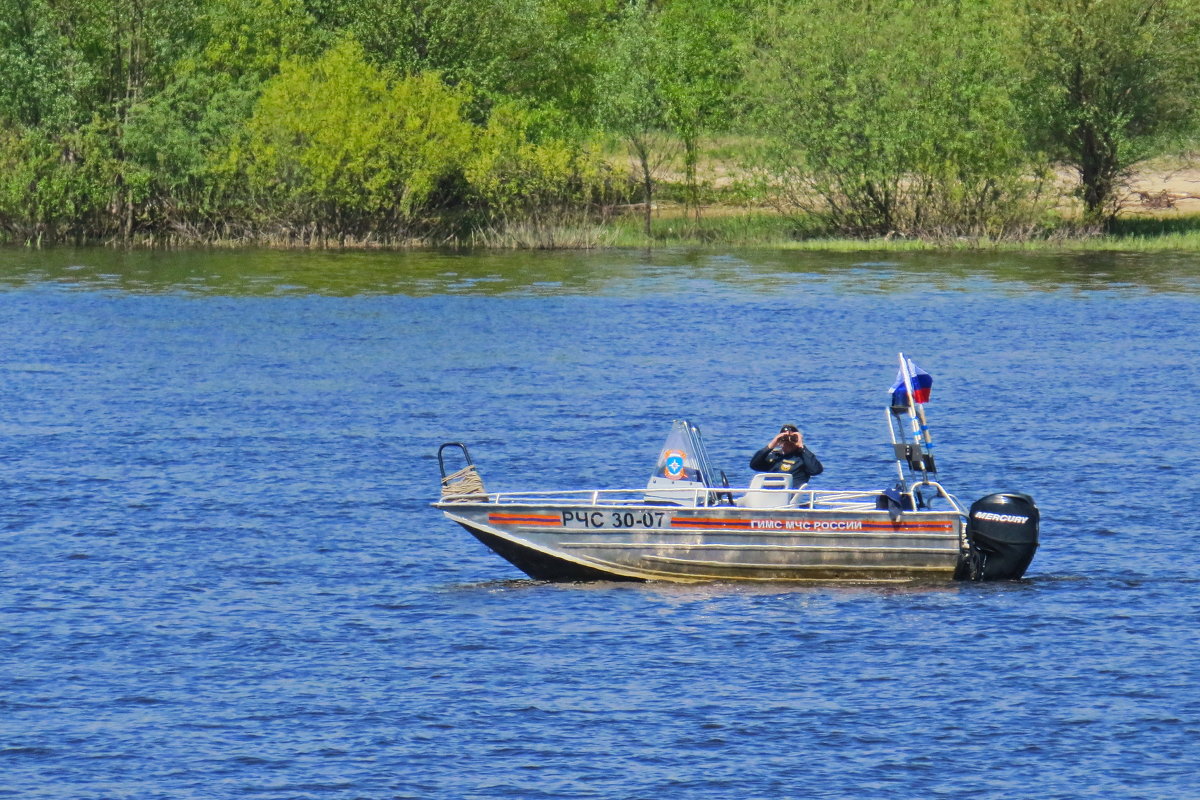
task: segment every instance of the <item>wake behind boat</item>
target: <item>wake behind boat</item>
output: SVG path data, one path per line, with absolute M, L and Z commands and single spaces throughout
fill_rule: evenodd
M 774 472 L 756 474 L 748 487 L 734 488 L 710 464 L 699 428 L 683 419 L 674 422 L 651 478 L 644 488 L 488 493 L 464 443 L 444 443 L 438 452 L 443 498 L 433 505 L 531 578 L 550 581 L 653 580 L 682 582 L 718 580 L 883 582 L 1020 579 L 1038 545 L 1039 511 L 1030 497 L 1015 493 L 992 494 L 972 504 L 968 511 L 937 480 L 931 439 L 923 407 L 932 379 L 901 355 L 901 367 L 887 416 L 899 480 L 893 489 L 861 491 L 828 490 L 791 486 L 792 475 Z M 457 451 L 465 465 L 448 474 L 446 453 Z

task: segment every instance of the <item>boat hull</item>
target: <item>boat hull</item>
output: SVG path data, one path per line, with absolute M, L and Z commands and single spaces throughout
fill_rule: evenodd
M 807 581 L 868 582 L 951 581 L 966 550 L 963 516 L 955 511 L 919 511 L 893 515 L 886 511 L 829 511 L 806 509 L 754 509 L 718 507 L 504 505 L 488 502 L 438 504 L 447 517 L 461 525 L 489 548 L 534 579 L 556 581 L 628 580 L 637 581 Z

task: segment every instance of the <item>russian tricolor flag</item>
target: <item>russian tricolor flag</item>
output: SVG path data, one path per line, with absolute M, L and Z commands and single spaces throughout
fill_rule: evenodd
M 909 359 L 907 363 L 910 377 L 913 388 L 913 399 L 915 403 L 920 404 L 927 403 L 930 398 L 932 383 L 932 376 L 918 367 Z M 908 406 L 907 391 L 903 371 L 898 371 L 896 380 L 891 389 L 893 406 Z

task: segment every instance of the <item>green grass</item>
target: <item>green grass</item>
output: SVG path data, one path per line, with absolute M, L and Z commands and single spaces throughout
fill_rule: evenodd
M 1200 215 L 1159 218 L 1133 218 L 1116 220 L 1109 233 L 1095 234 L 1073 230 L 1067 225 L 1044 236 L 1022 240 L 952 239 L 931 241 L 905 238 L 879 238 L 865 239 L 830 236 L 768 211 L 726 208 L 716 212 L 706 212 L 699 221 L 684 217 L 676 210 L 656 215 L 652 222 L 652 235 L 648 240 L 644 231 L 644 221 L 640 214 L 630 213 L 609 222 L 606 245 L 620 247 L 691 246 L 741 246 L 806 251 L 850 252 L 862 251 L 891 252 L 932 251 L 1073 252 L 1082 251 L 1145 252 L 1200 252 Z
M 731 213 L 703 215 L 699 221 L 673 213 L 669 216 L 656 216 L 652 221 L 652 236 L 648 241 L 644 229 L 644 217 L 640 214 L 628 213 L 608 223 L 612 234 L 611 245 L 623 247 L 702 245 L 753 246 L 794 241 L 797 234 L 794 223 L 776 214 L 762 211 L 744 209 Z

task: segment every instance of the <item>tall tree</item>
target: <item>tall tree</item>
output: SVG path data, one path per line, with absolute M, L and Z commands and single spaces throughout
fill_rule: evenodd
M 659 33 L 662 58 L 659 73 L 665 121 L 671 131 L 678 136 L 683 147 L 687 199 L 698 220 L 700 214 L 698 172 L 700 135 L 713 126 L 726 127 L 730 120 L 730 99 L 738 71 L 733 43 L 742 18 L 734 4 L 721 0 L 694 0 L 667 4 L 660 13 Z
M 1181 136 L 1195 132 L 1200 102 L 1200 5 L 1193 0 L 1026 0 L 1024 7 L 1026 59 L 1031 69 L 1027 96 L 1036 135 L 1050 153 L 1077 171 L 1086 217 L 1095 223 L 1109 220 L 1120 211 L 1120 186 L 1135 165 L 1171 146 Z
M 43 0 L 0 0 L 0 124 L 59 131 L 71 121 L 75 109 L 69 80 L 74 59 L 69 42 L 56 27 L 52 8 Z
M 652 0 L 632 0 L 621 12 L 609 31 L 600 68 L 598 105 L 602 126 L 623 138 L 636 161 L 644 202 L 644 228 L 647 238 L 651 235 L 655 183 L 660 169 L 672 155 L 673 147 L 667 132 L 666 103 L 663 94 L 662 70 L 664 45 L 659 16 Z
M 897 0 L 883 5 L 867 1 L 811 0 L 802 7 L 786 7 L 762 16 L 748 83 L 766 145 L 761 166 L 781 205 L 814 216 L 840 232 L 871 235 L 998 235 L 1024 221 L 1029 165 L 1013 91 L 1018 76 L 1003 42 L 1004 25 L 986 0 Z
M 197 0 L 33 0 L 28 6 L 18 2 L 15 9 L 5 9 L 4 34 L 23 37 L 0 45 L 0 60 L 15 68 L 17 84 L 0 101 L 0 115 L 25 127 L 24 133 L 8 139 L 8 153 L 26 153 L 24 167 L 30 175 L 26 208 L 34 209 L 30 221 L 34 228 L 60 229 L 68 219 L 77 223 L 103 206 L 109 229 L 93 233 L 108 235 L 115 228 L 125 239 L 131 235 L 139 203 L 145 198 L 146 170 L 129 159 L 124 135 L 131 109 L 161 86 L 188 35 Z
M 557 108 L 573 117 L 586 116 L 592 105 L 592 77 L 597 32 L 605 20 L 611 0 L 360 0 L 345 7 L 345 26 L 362 45 L 370 61 L 394 68 L 405 75 L 436 70 L 448 84 L 469 86 L 477 101 L 477 121 L 482 122 L 490 105 L 518 99 L 527 105 Z
M 122 136 L 128 157 L 152 173 L 145 214 L 150 225 L 161 226 L 222 224 L 229 215 L 245 216 L 248 191 L 237 159 L 247 125 L 264 83 L 276 74 L 286 59 L 316 54 L 318 40 L 311 17 L 305 11 L 301 0 L 206 0 L 201 13 L 192 23 L 190 40 L 173 61 L 171 73 L 162 86 L 132 107 Z

